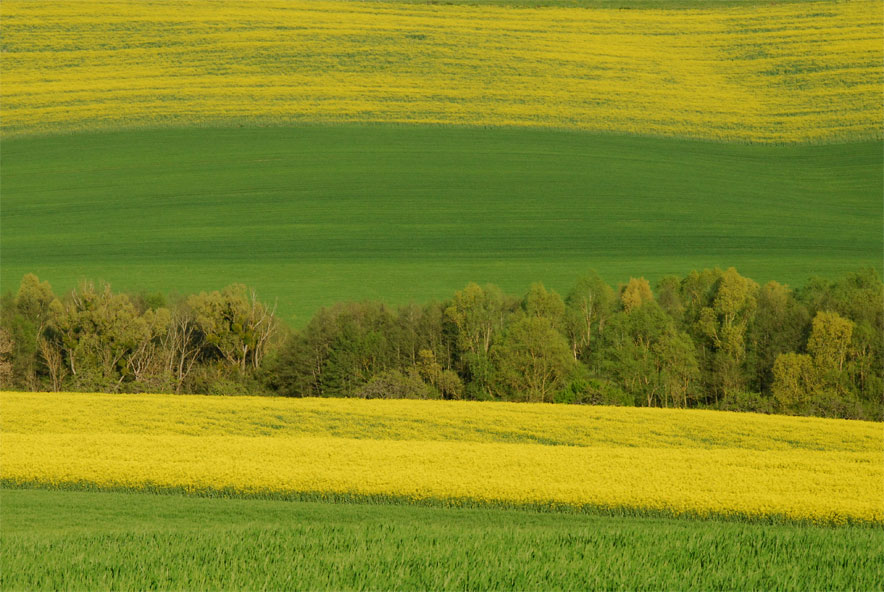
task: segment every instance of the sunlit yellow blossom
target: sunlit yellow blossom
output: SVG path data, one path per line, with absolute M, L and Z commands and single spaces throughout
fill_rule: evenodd
M 884 523 L 883 474 L 880 425 L 867 422 L 699 411 L 435 401 L 367 401 L 348 399 L 217 398 L 196 396 L 2 393 L 0 397 L 2 478 L 7 481 L 62 486 L 80 484 L 137 489 L 159 487 L 198 491 L 225 489 L 247 493 L 348 495 L 495 504 L 555 505 L 664 512 L 676 515 L 728 515 L 753 518 L 781 517 L 827 523 L 855 521 Z
M 448 6 L 383 3 L 219 0 L 215 1 L 127 0 L 40 2 L 4 0 L 2 10 L 2 131 L 5 136 L 82 129 L 175 125 L 274 124 L 309 121 L 538 126 L 763 142 L 820 141 L 881 137 L 884 48 L 881 43 L 884 9 L 881 0 L 708 7 L 686 10 L 628 10 L 555 7 Z

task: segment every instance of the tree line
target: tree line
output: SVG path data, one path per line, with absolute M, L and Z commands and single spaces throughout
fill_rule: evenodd
M 645 278 L 633 278 L 615 290 L 593 272 L 579 278 L 564 298 L 537 282 L 522 297 L 510 296 L 493 285 L 470 284 L 445 301 L 392 307 L 380 302 L 348 302 L 320 309 L 302 329 L 294 330 L 279 322 L 274 309 L 241 284 L 185 297 L 114 293 L 109 286 L 84 282 L 61 298 L 33 274 L 25 275 L 16 293 L 6 293 L 0 302 L 0 384 L 5 389 L 228 394 L 271 394 L 300 397 L 433 398 L 707 408 L 884 420 L 884 285 L 874 269 L 861 270 L 834 281 L 814 277 L 796 291 L 774 281 L 761 286 L 734 269 L 715 269 L 662 278 L 653 289 Z

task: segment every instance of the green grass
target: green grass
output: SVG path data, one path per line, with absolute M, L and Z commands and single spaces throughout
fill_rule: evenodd
M 523 293 L 534 280 L 565 292 L 580 274 L 593 267 L 612 285 L 642 274 L 650 279 L 703 267 L 732 266 L 759 281 L 776 280 L 798 286 L 814 273 L 834 277 L 868 264 L 882 269 L 882 143 L 806 146 L 759 146 L 537 130 L 383 126 L 305 126 L 288 128 L 153 130 L 12 139 L 2 142 L 1 290 L 15 289 L 23 273 L 34 272 L 60 292 L 72 288 L 80 278 L 108 280 L 116 290 L 189 293 L 239 282 L 255 287 L 264 300 L 278 299 L 281 316 L 300 325 L 320 306 L 343 300 L 376 299 L 397 303 L 447 297 L 470 281 L 497 283 L 510 292 Z
M 35 490 L 1 490 L 0 497 L 3 554 L 0 558 L 0 586 L 3 590 L 68 589 L 530 589 L 860 589 L 881 589 L 884 541 L 882 529 L 846 527 L 829 528 L 551 514 L 507 510 L 447 509 L 398 506 L 194 498 L 140 494 L 64 492 Z

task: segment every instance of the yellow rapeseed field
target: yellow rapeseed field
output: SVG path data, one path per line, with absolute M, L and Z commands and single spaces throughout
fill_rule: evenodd
M 131 489 L 170 488 L 198 492 L 226 489 L 250 494 L 356 496 L 466 503 L 584 507 L 698 516 L 725 515 L 748 518 L 785 518 L 824 523 L 865 522 L 884 523 L 884 455 L 880 423 L 698 411 L 438 401 L 367 401 L 348 399 L 275 399 L 259 397 L 218 398 L 204 396 L 0 393 L 0 470 L 6 483 L 40 483 L 51 486 L 89 485 Z
M 385 3 L 218 0 L 211 1 L 69 0 L 62 2 L 2 1 L 2 132 L 3 136 L 137 126 L 281 124 L 295 122 L 400 122 L 440 124 L 536 126 L 758 142 L 834 141 L 882 136 L 884 76 L 884 4 L 881 0 L 730 6 L 675 10 L 628 10 L 561 7 L 449 6 Z

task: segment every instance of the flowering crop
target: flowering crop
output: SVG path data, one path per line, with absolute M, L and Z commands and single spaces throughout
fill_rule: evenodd
M 12 135 L 113 127 L 355 121 L 442 124 L 537 126 L 759 142 L 828 141 L 880 137 L 884 110 L 880 99 L 884 83 L 881 0 L 711 7 L 686 10 L 642 10 L 436 6 L 371 3 L 219 0 L 215 2 L 122 0 L 50 2 L 3 1 L 2 71 L 3 135 Z
M 722 412 L 433 401 L 366 401 L 347 399 L 272 399 L 257 397 L 223 398 L 191 396 L 3 393 L 0 397 L 2 421 L 2 477 L 5 482 L 65 487 L 74 485 L 134 489 L 175 489 L 193 492 L 228 491 L 246 494 L 350 496 L 398 500 L 588 508 L 698 516 L 719 515 L 755 519 L 781 518 L 824 523 L 863 522 L 884 523 L 880 484 L 884 478 L 880 426 L 869 422 L 765 416 Z

